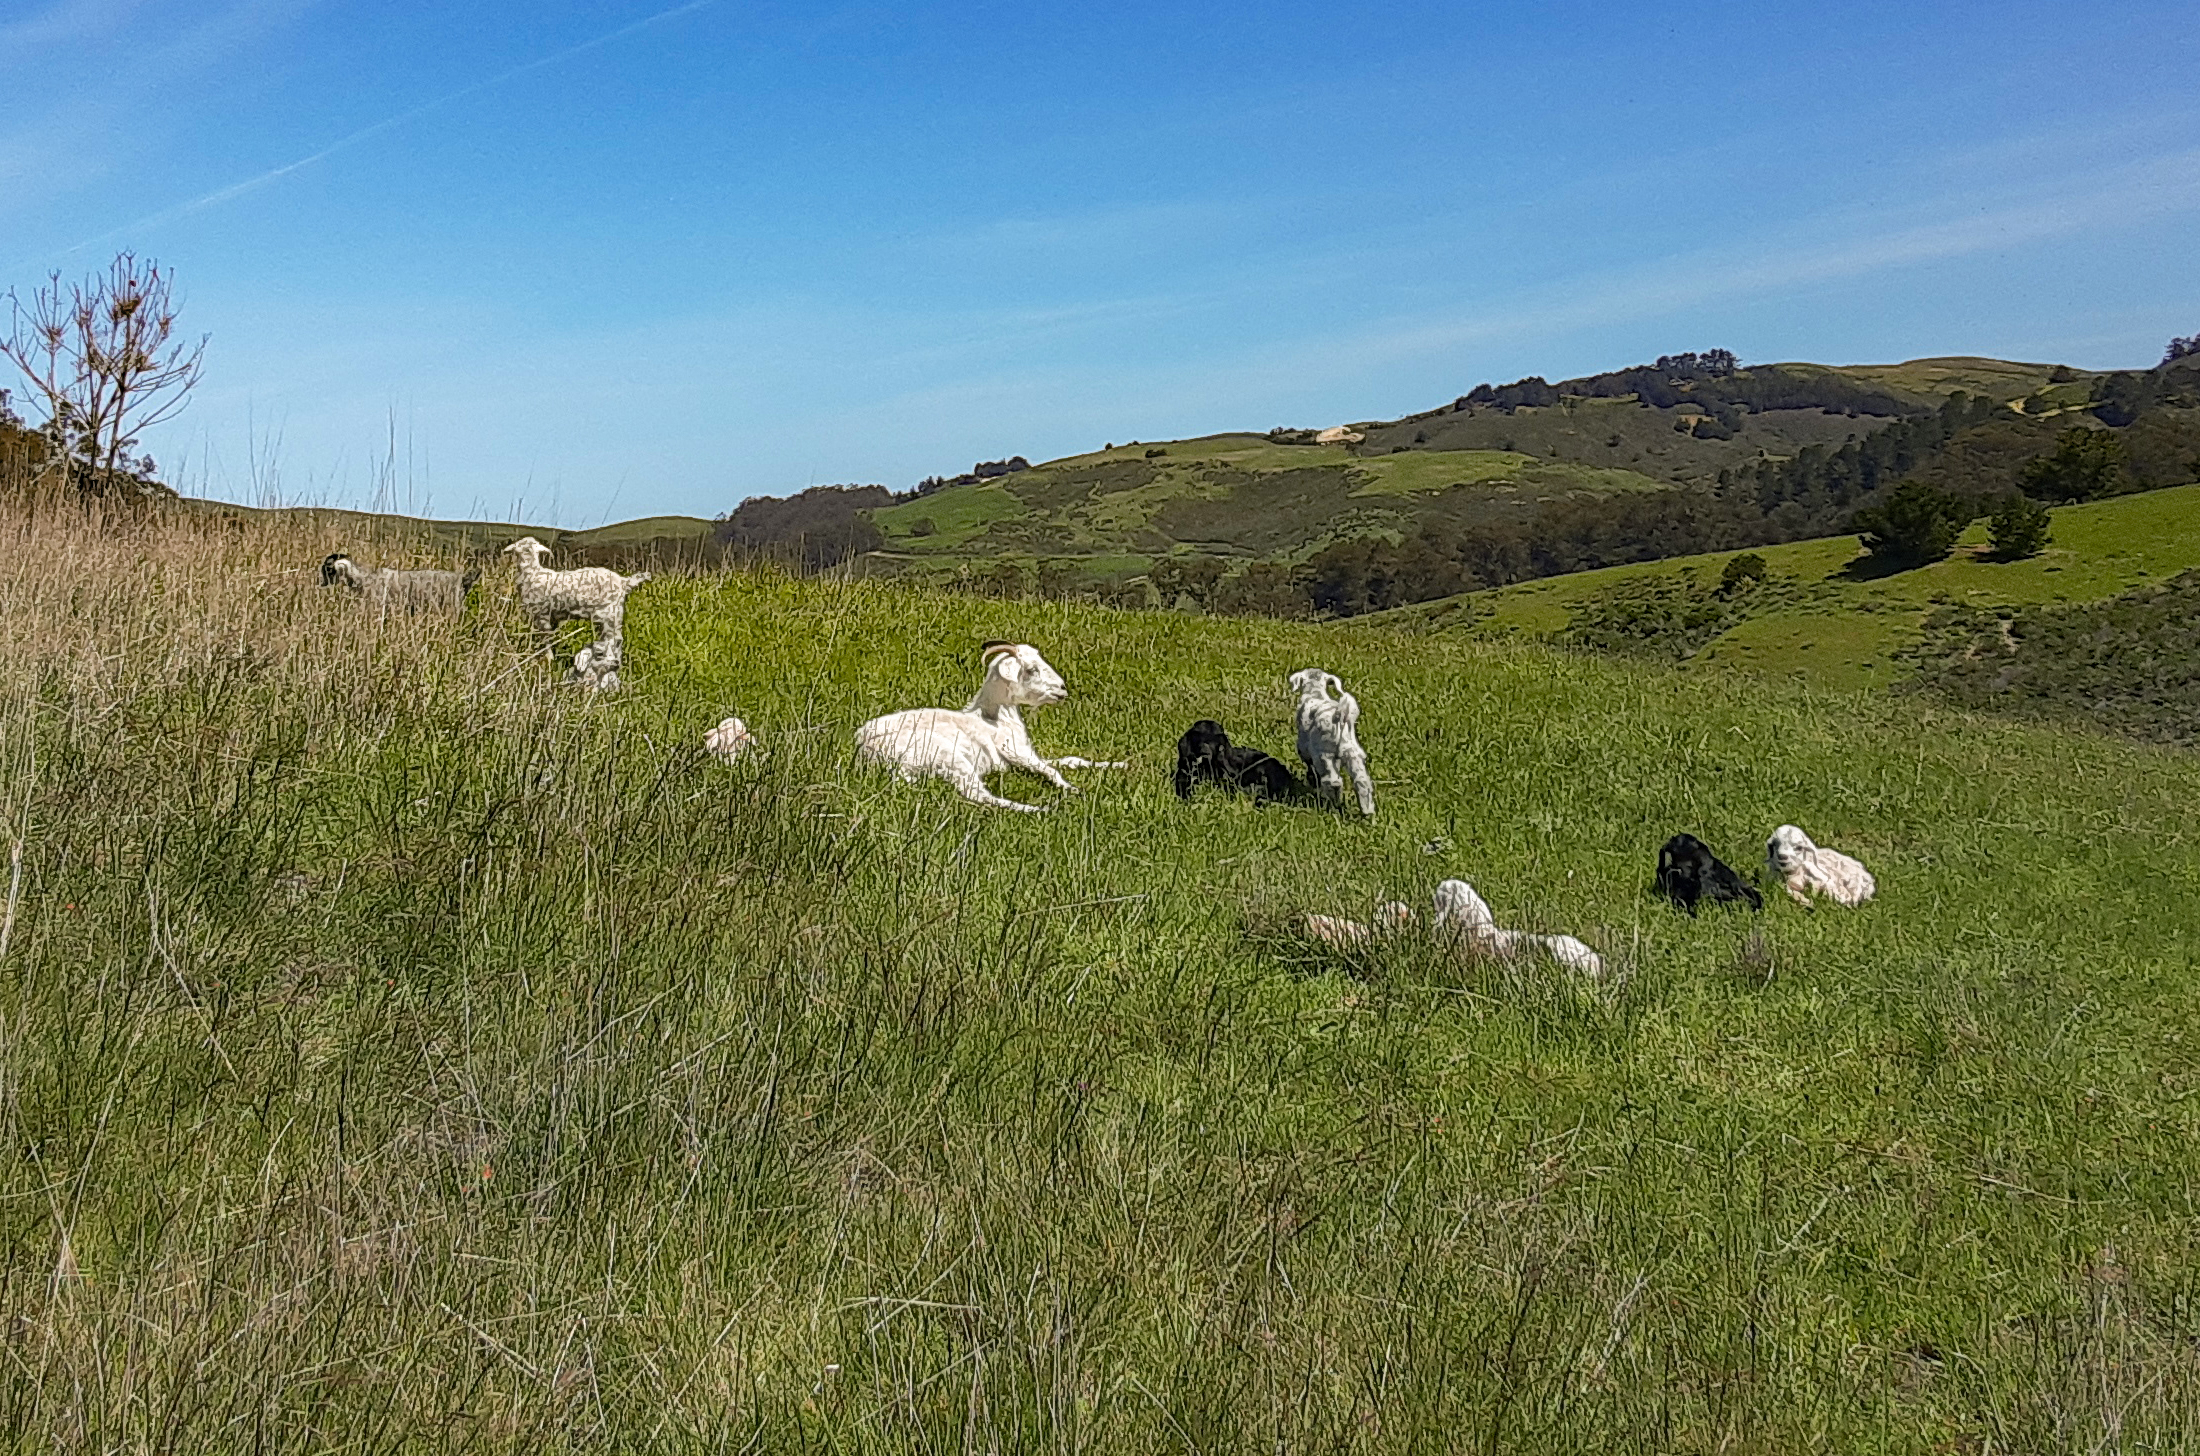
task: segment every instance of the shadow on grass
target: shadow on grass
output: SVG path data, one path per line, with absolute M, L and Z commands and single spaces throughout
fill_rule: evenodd
M 1854 582 L 1876 581 L 1935 564 L 1946 557 L 1923 559 L 1907 557 L 1887 557 L 1866 552 L 1858 555 L 1826 579 Z

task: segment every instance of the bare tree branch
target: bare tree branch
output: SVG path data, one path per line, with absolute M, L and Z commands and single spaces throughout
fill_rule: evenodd
M 193 341 L 176 337 L 171 272 L 125 251 L 101 274 L 67 286 L 53 273 L 28 306 L 10 291 L 10 328 L 0 339 L 0 357 L 13 363 L 45 406 L 48 418 L 41 428 L 53 465 L 88 493 L 151 488 L 151 462 L 129 460 L 142 432 L 177 415 L 202 375 L 206 337 Z

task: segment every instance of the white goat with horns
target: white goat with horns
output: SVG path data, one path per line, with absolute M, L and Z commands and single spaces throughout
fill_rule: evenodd
M 1062 767 L 1127 768 L 1126 763 L 1094 761 L 1076 757 L 1042 758 L 1032 746 L 1019 709 L 1060 703 L 1069 695 L 1063 679 L 1032 646 L 991 640 L 980 647 L 986 670 L 978 692 L 963 710 L 924 708 L 891 713 L 864 723 L 854 738 L 860 759 L 892 768 L 903 783 L 934 776 L 947 780 L 963 797 L 977 804 L 1026 812 L 1043 812 L 1037 807 L 1001 798 L 986 789 L 985 776 L 1011 767 L 1033 773 L 1066 792 L 1079 792 L 1057 770 Z

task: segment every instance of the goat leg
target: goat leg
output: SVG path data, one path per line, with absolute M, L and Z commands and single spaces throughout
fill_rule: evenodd
M 1028 813 L 1045 812 L 1043 808 L 1012 801 L 993 794 L 986 786 L 980 775 L 966 771 L 943 775 L 954 789 L 968 801 L 984 806 Z

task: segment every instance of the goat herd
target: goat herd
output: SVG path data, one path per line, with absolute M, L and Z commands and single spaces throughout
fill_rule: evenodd
M 1035 774 L 1064 792 L 1076 792 L 1062 768 L 1125 769 L 1128 763 L 1040 755 L 1030 741 L 1020 709 L 1058 704 L 1069 696 L 1063 677 L 1030 645 L 991 640 L 981 647 L 983 674 L 979 690 L 962 710 L 919 707 L 866 721 L 854 734 L 859 760 L 889 769 L 904 783 L 939 777 L 974 804 L 1023 812 L 1043 811 L 990 792 L 985 777 L 1012 768 Z M 1335 675 L 1311 667 L 1292 674 L 1298 753 L 1307 768 L 1305 780 L 1266 752 L 1232 743 L 1220 722 L 1201 718 L 1178 740 L 1174 790 L 1186 801 L 1201 782 L 1251 794 L 1257 803 L 1309 800 L 1339 804 L 1348 778 L 1361 815 L 1375 814 L 1373 784 L 1357 734 L 1360 706 Z M 626 576 L 601 566 L 557 571 L 543 564 L 549 549 L 530 535 L 503 548 L 515 558 L 520 608 L 538 632 L 547 633 L 566 620 L 586 620 L 596 635 L 575 657 L 570 680 L 591 692 L 619 687 L 625 598 L 648 574 Z M 1466 880 L 1446 879 L 1434 891 L 1431 925 L 1437 937 L 1460 953 L 1502 959 L 1541 955 L 1570 970 L 1601 976 L 1602 960 L 1575 937 L 1502 929 L 1480 894 Z M 1781 825 L 1766 844 L 1767 865 L 1795 901 L 1809 907 L 1817 896 L 1851 908 L 1873 897 L 1876 881 L 1857 859 L 1817 845 L 1797 826 Z M 382 610 L 459 612 L 480 571 L 363 569 L 340 551 L 321 564 L 322 586 L 344 585 Z M 1763 906 L 1760 894 L 1695 835 L 1680 832 L 1661 847 L 1656 874 L 1657 891 L 1693 916 L 1702 900 Z M 1394 900 L 1378 907 L 1370 924 L 1310 913 L 1300 923 L 1307 936 L 1334 948 L 1359 948 L 1421 927 L 1413 908 Z M 729 716 L 704 736 L 706 750 L 724 762 L 738 762 L 759 746 L 743 721 Z

